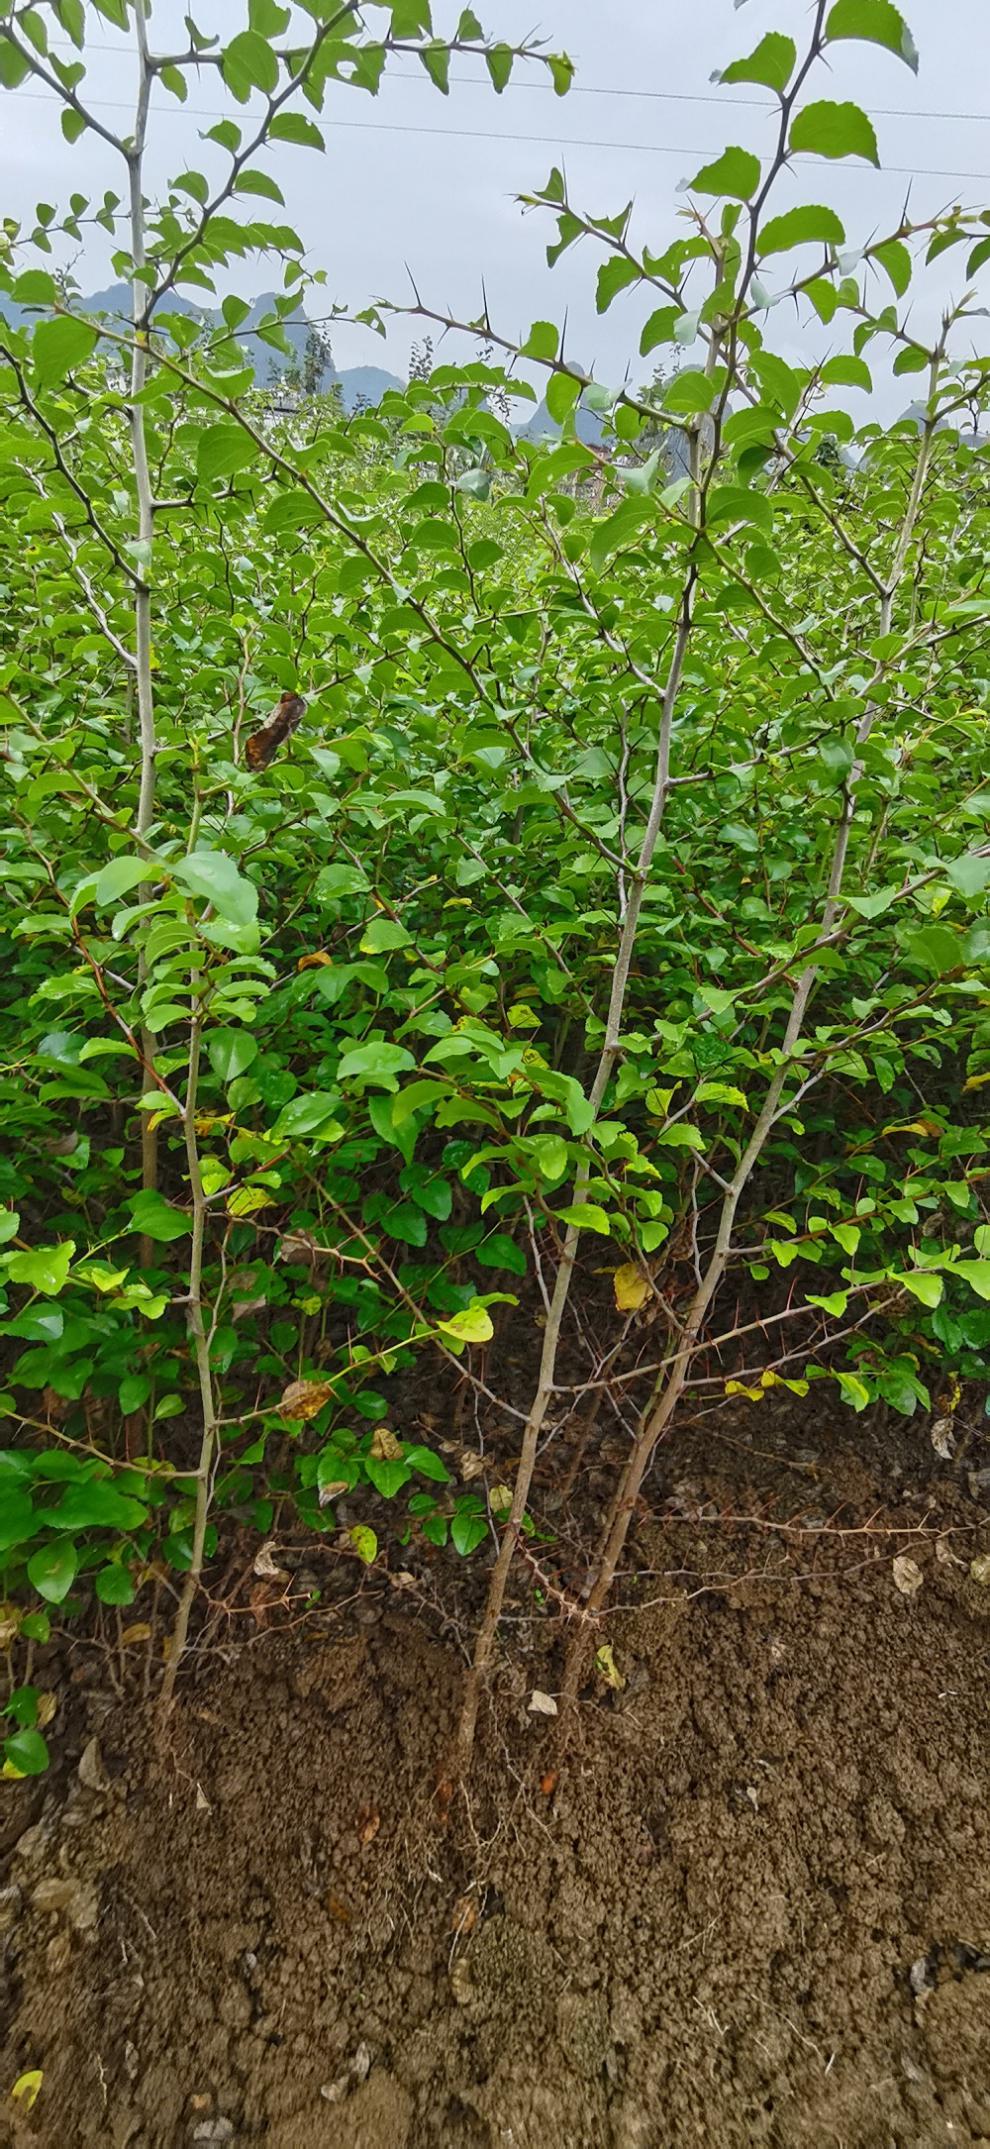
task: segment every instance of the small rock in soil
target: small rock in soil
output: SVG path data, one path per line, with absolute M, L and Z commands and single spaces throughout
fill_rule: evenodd
M 0 1889 L 0 1937 L 11 1931 L 16 1923 L 20 1913 L 22 1902 L 22 1890 L 15 1884 L 11 1884 Z
M 81 1785 L 88 1790 L 100 1790 L 106 1787 L 106 1781 L 98 1739 L 94 1736 L 87 1743 L 80 1758 L 78 1769 L 78 1778 Z

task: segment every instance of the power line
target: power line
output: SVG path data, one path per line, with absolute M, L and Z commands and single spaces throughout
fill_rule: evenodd
M 383 121 L 334 120 L 313 122 L 325 132 L 352 131 L 384 132 L 451 139 L 532 144 L 550 151 L 566 147 L 683 157 L 718 157 L 721 147 L 677 146 L 596 139 L 442 127 Z M 927 167 L 907 167 L 885 164 L 881 173 L 898 176 L 950 178 L 990 184 L 990 173 Z M 229 110 L 175 106 L 163 108 L 172 117 L 194 116 L 214 119 L 229 118 Z M 133 107 L 125 100 L 91 99 L 91 108 L 131 111 Z M 58 101 L 54 93 L 21 91 L 21 97 L 49 103 Z M 801 156 L 792 159 L 797 164 L 818 164 L 818 159 Z M 876 168 L 857 164 L 854 168 L 858 175 Z
M 736 96 L 731 97 L 603 85 L 585 85 L 573 82 L 567 92 L 568 96 L 597 96 L 717 106 L 722 110 L 734 106 L 776 113 L 778 106 L 761 99 Z M 880 117 L 958 121 L 990 122 L 990 113 L 958 112 L 934 109 L 887 108 L 870 106 L 870 113 Z M 512 80 L 509 86 L 516 89 L 555 95 L 552 84 L 544 81 Z M 486 75 L 451 74 L 450 82 L 490 89 L 490 78 Z M 407 70 L 392 69 L 387 79 L 422 82 L 425 87 L 428 78 Z
M 613 85 L 595 85 L 572 82 L 567 94 L 571 96 L 625 98 L 640 100 L 710 105 L 723 109 L 733 106 L 770 112 L 778 110 L 775 105 L 757 98 L 719 96 L 706 93 L 686 93 Z M 871 106 L 870 111 L 878 117 L 990 123 L 990 112 L 962 112 L 940 109 L 888 108 Z M 525 80 L 517 77 L 510 80 L 508 88 L 556 95 L 552 84 L 544 80 Z M 395 68 L 390 70 L 387 79 L 414 82 L 423 87 L 429 86 L 426 73 Z M 450 83 L 492 89 L 489 75 L 450 74 Z M 121 57 L 130 48 L 109 41 L 87 40 L 86 49 L 115 53 Z M 74 52 L 78 50 L 69 40 L 51 39 L 50 47 Z

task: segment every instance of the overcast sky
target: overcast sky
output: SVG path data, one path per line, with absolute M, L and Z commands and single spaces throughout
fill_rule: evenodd
M 729 141 L 767 151 L 773 120 L 759 90 L 717 89 L 711 71 L 751 49 L 767 28 L 787 29 L 802 44 L 811 14 L 804 0 L 751 0 L 737 11 L 730 0 L 543 0 L 538 30 L 577 63 L 575 90 L 558 101 L 531 66 L 498 98 L 475 59 L 455 60 L 450 97 L 441 97 L 412 58 L 396 59 L 376 99 L 342 87 L 327 96 L 325 157 L 279 144 L 268 158 L 313 267 L 327 270 L 329 295 L 356 310 L 376 296 L 405 296 L 407 261 L 425 299 L 471 317 L 478 312 L 484 273 L 493 321 L 508 334 L 524 333 L 532 318 L 571 316 L 571 349 L 609 381 L 648 370 L 636 356 L 639 326 L 650 305 L 634 295 L 621 297 L 602 321 L 594 313 L 595 255 L 579 247 L 549 273 L 543 252 L 554 227 L 542 214 L 523 215 L 513 197 L 542 184 L 552 162 L 565 162 L 573 199 L 596 215 L 612 212 L 634 197 L 638 237 L 657 248 L 678 230 L 678 184 Z M 990 203 L 990 10 L 986 0 L 902 0 L 922 57 L 918 77 L 890 54 L 860 44 L 837 47 L 833 72 L 819 71 L 817 95 L 854 97 L 874 115 L 884 170 L 807 160 L 780 181 L 779 207 L 804 199 L 832 202 L 853 242 L 895 227 L 910 185 L 912 214 L 927 216 L 952 201 Z M 74 188 L 91 194 L 120 183 L 112 152 L 90 135 L 69 149 L 43 92 L 34 83 L 4 96 L 2 212 L 24 218 L 39 197 L 60 204 Z M 191 165 L 220 170 L 222 160 L 197 137 L 227 105 L 214 70 L 204 70 L 184 108 L 157 88 L 152 123 L 151 183 Z M 93 37 L 85 94 L 104 123 L 126 129 L 134 63 L 111 29 L 87 9 Z M 386 344 L 364 328 L 336 326 L 332 340 L 339 367 L 370 360 L 402 373 L 416 328 L 398 322 Z M 962 255 L 949 253 L 919 284 L 915 318 L 927 327 L 962 273 Z M 533 0 L 477 0 L 478 15 L 501 37 L 519 40 L 534 28 Z M 200 0 L 200 25 L 230 37 L 247 14 L 233 0 Z M 152 41 L 157 50 L 181 41 L 181 8 L 170 1 L 153 12 Z M 95 244 L 75 270 L 85 288 L 108 279 L 108 254 Z M 278 281 L 271 271 L 238 265 L 232 282 L 249 295 Z M 777 314 L 770 331 L 777 348 L 795 348 L 795 326 Z M 440 27 L 456 21 L 458 7 L 439 0 L 433 12 Z

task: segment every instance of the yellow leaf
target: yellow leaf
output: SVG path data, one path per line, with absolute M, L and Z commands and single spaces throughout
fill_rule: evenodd
M 489 1505 L 494 1516 L 500 1517 L 509 1513 L 511 1509 L 513 1496 L 511 1488 L 503 1482 L 492 1487 L 489 1496 Z
M 231 1124 L 233 1120 L 233 1113 L 223 1115 L 205 1114 L 197 1115 L 195 1121 L 196 1132 L 208 1135 Z
M 35 2103 L 43 2081 L 43 2071 L 39 2069 L 25 2072 L 16 2081 L 11 2092 L 12 2099 L 22 2104 L 26 2111 L 30 2111 Z
M 462 1311 L 455 1314 L 448 1320 L 439 1322 L 438 1326 L 443 1335 L 458 1344 L 465 1343 L 481 1343 L 491 1340 L 494 1330 L 490 1315 L 485 1308 L 475 1303 Z
M 56 1714 L 57 1704 L 56 1695 L 51 1691 L 47 1690 L 39 1693 L 36 1706 L 36 1725 L 39 1730 L 44 1730 L 51 1722 Z
M 367 1526 L 359 1525 L 348 1531 L 348 1538 L 362 1563 L 370 1566 L 377 1556 L 378 1542 L 375 1532 Z
M 615 1691 L 622 1691 L 626 1684 L 626 1679 L 616 1665 L 611 1644 L 605 1643 L 596 1651 L 595 1662 L 596 1670 L 606 1685 Z
M 971 1092 L 984 1086 L 990 1082 L 990 1069 L 979 1074 L 969 1077 L 963 1085 L 964 1092 Z
M 938 1123 L 930 1120 L 918 1119 L 903 1123 L 893 1123 L 883 1128 L 882 1132 L 884 1137 L 901 1132 L 910 1132 L 925 1136 L 933 1136 L 940 1135 L 942 1130 Z
M 649 1295 L 650 1287 L 647 1279 L 635 1261 L 624 1264 L 613 1273 L 613 1287 L 617 1309 L 621 1311 L 635 1311 L 642 1307 Z
M 301 972 L 314 967 L 332 966 L 332 957 L 326 952 L 321 950 L 304 956 L 297 961 L 297 971 Z
M 16 1606 L 9 1602 L 2 1602 L 0 1606 L 0 1650 L 9 1648 L 17 1637 L 20 1628 L 21 1612 Z
M 765 1399 L 765 1390 L 761 1388 L 752 1388 L 736 1380 L 730 1379 L 725 1382 L 724 1390 L 725 1396 L 736 1395 L 746 1396 L 750 1401 L 761 1402 Z
M 122 1645 L 136 1644 L 150 1639 L 152 1631 L 151 1624 L 140 1622 L 128 1626 L 122 1632 L 120 1638 Z
M 25 1779 L 25 1772 L 16 1766 L 11 1760 L 7 1759 L 3 1763 L 0 1774 L 4 1779 L 17 1781 Z
M 260 1189 L 245 1186 L 234 1190 L 230 1195 L 227 1204 L 230 1216 L 246 1216 L 266 1206 L 272 1205 L 273 1197 Z

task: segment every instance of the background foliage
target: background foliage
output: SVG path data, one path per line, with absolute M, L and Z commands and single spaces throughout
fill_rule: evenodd
M 877 156 L 868 116 L 817 97 L 820 62 L 837 39 L 870 38 L 914 66 L 910 33 L 887 0 L 817 6 L 806 52 L 775 32 L 721 79 L 764 84 L 781 106 L 778 150 L 766 163 L 734 147 L 696 176 L 679 239 L 658 257 L 631 244 L 629 214 L 587 215 L 555 170 L 535 204 L 556 221 L 549 261 L 580 240 L 595 247 L 600 310 L 645 282 L 658 299 L 641 344 L 657 384 L 638 395 L 589 380 L 548 320 L 515 344 L 488 318 L 465 324 L 469 352 L 347 420 L 331 397 L 280 408 L 237 338 L 249 305 L 228 292 L 230 263 L 258 254 L 282 260 L 286 295 L 256 335 L 276 348 L 304 285 L 299 238 L 279 224 L 274 145 L 321 146 L 307 113 L 334 79 L 373 89 L 391 51 L 414 49 L 442 90 L 451 49 L 483 49 L 496 90 L 514 65 L 548 65 L 563 92 L 569 63 L 491 43 L 468 10 L 452 47 L 436 38 L 424 0 L 362 10 L 310 6 L 304 30 L 267 0 L 223 53 L 192 26 L 189 52 L 155 60 L 128 0 L 103 0 L 92 12 L 135 32 L 140 90 L 118 198 L 39 207 L 33 231 L 8 228 L 0 286 L 33 321 L 0 328 L 0 697 L 4 866 L 0 1214 L 8 1448 L 0 1456 L 8 1632 L 43 1639 L 51 1607 L 126 1606 L 155 1574 L 180 1578 L 173 1678 L 198 1577 L 228 1516 L 266 1536 L 293 1521 L 332 1534 L 340 1497 L 361 1494 L 342 1545 L 371 1562 L 387 1533 L 469 1553 L 493 1536 L 500 1546 L 475 1672 L 483 1678 L 547 1410 L 621 1389 L 631 1448 L 602 1545 L 588 1548 L 591 1605 L 608 1593 L 637 1487 L 685 1388 L 752 1398 L 824 1380 L 852 1408 L 928 1409 L 948 1378 L 985 1375 L 990 1337 L 990 1256 L 982 1098 L 990 1073 L 986 706 L 988 466 L 974 426 L 987 394 L 968 296 L 929 347 L 912 332 L 916 264 L 957 247 L 965 292 L 990 254 L 990 215 L 959 211 L 855 246 L 826 206 L 776 207 L 791 154 Z M 481 1382 L 495 1326 L 543 1354 L 535 1397 L 511 1395 L 525 1438 L 511 1486 L 455 1489 L 442 1454 L 402 1434 L 416 1368 L 439 1355 Z M 209 65 L 237 107 L 258 90 L 265 116 L 208 130 L 223 170 L 178 174 L 162 203 L 145 203 L 141 170 L 151 81 L 175 95 Z M 63 131 L 86 145 L 85 64 L 57 56 L 49 29 L 84 47 L 88 5 L 14 10 L 0 36 L 0 74 L 9 89 L 36 73 L 63 98 Z M 112 231 L 135 304 L 131 322 L 87 318 L 56 262 L 93 215 Z M 919 401 L 887 432 L 846 410 L 889 359 Z M 773 348 L 783 299 L 828 325 L 833 355 L 802 367 Z M 306 714 L 267 766 L 244 746 L 273 701 L 300 692 Z M 513 369 L 518 352 L 543 370 L 558 441 L 518 438 L 533 391 Z M 15 1697 L 8 1766 L 45 1766 L 29 1689 Z M 590 1349 L 581 1310 L 607 1274 L 613 1325 L 605 1360 Z M 225 295 L 207 331 L 168 302 L 178 290 Z M 601 448 L 577 438 L 576 415 L 590 407 L 605 425 Z M 417 300 L 424 336 L 455 325 Z

